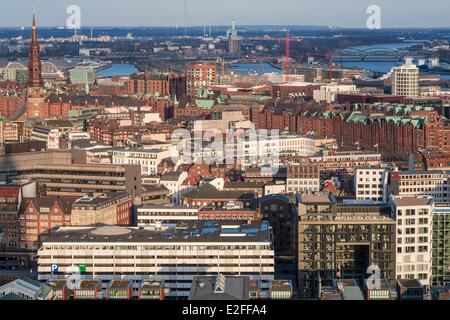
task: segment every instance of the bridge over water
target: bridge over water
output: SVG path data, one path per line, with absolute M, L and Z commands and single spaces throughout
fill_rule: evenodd
M 405 49 L 389 48 L 378 47 L 376 48 L 361 49 L 355 48 L 350 48 L 339 51 L 335 58 L 335 62 L 374 62 L 397 61 L 403 61 L 405 57 L 413 53 Z

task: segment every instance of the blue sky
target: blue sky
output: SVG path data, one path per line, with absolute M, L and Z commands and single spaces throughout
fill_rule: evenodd
M 236 18 L 239 24 L 252 25 L 259 24 L 294 25 L 311 25 L 353 27 L 358 28 L 366 26 L 367 15 L 366 10 L 369 5 L 380 5 L 381 11 L 382 27 L 450 27 L 450 0 L 292 0 L 188 0 L 188 25 L 223 25 L 228 24 L 232 18 Z M 10 27 L 29 26 L 32 5 L 36 4 L 39 26 L 64 26 L 67 18 L 66 8 L 73 4 L 80 6 L 82 14 L 81 21 L 83 26 L 184 26 L 184 0 L 1 0 L 0 21 L 0 27 Z

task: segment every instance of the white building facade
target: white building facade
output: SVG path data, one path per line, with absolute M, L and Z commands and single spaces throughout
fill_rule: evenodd
M 174 223 L 182 221 L 198 221 L 198 213 L 200 209 L 199 207 L 190 207 L 182 205 L 158 206 L 145 206 L 138 208 L 137 213 L 137 222 L 139 227 L 148 227 L 154 225 L 160 225 L 168 223 Z
M 393 68 L 392 73 L 392 94 L 394 95 L 408 97 L 419 97 L 419 70 L 417 66 L 411 63 L 404 64 L 406 65 Z
M 144 177 L 152 174 L 157 173 L 159 165 L 163 159 L 168 158 L 172 156 L 171 150 L 167 149 L 134 149 L 130 150 L 122 149 L 113 149 L 112 152 L 112 164 L 126 164 L 141 165 L 141 173 Z
M 274 253 L 270 237 L 270 229 L 267 222 L 256 222 L 249 225 L 234 225 L 229 223 L 195 222 L 184 225 L 184 229 L 143 230 L 138 228 L 104 227 L 100 228 L 62 228 L 55 232 L 43 242 L 38 254 L 38 280 L 43 281 L 67 279 L 78 268 L 85 270 L 78 276 L 82 279 L 101 279 L 105 287 L 112 280 L 131 280 L 136 282 L 149 281 L 164 281 L 165 287 L 171 289 L 166 297 L 183 298 L 188 296 L 192 281 L 195 275 L 214 276 L 220 274 L 232 276 L 247 276 L 252 280 L 260 281 L 261 289 L 268 289 L 274 277 Z
M 392 197 L 391 202 L 392 212 L 395 217 L 397 226 L 396 241 L 397 252 L 396 257 L 396 271 L 397 279 L 417 279 L 425 286 L 429 287 L 431 285 L 432 273 L 432 225 L 433 199 L 430 197 L 417 198 L 397 197 Z
M 355 181 L 356 200 L 371 200 L 377 203 L 387 203 L 389 199 L 388 188 L 389 170 L 385 168 L 360 168 L 356 170 Z

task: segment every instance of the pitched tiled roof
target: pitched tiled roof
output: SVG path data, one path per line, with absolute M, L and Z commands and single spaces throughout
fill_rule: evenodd
M 57 198 L 55 197 L 40 197 L 38 198 L 25 198 L 24 201 L 25 204 L 33 203 L 36 208 L 37 208 L 41 213 L 43 208 L 50 208 L 57 202 L 63 211 L 63 214 L 70 214 L 72 210 L 72 207 L 73 203 L 78 199 L 74 197 Z

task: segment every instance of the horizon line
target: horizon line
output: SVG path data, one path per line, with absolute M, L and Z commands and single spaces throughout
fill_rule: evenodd
M 237 27 L 239 30 L 239 27 L 243 28 L 250 27 L 277 27 L 286 29 L 290 27 L 301 28 L 316 28 L 327 29 L 331 31 L 337 31 L 335 29 L 346 31 L 347 30 L 364 30 L 372 32 L 379 32 L 385 30 L 418 30 L 429 29 L 433 30 L 438 29 L 450 29 L 450 26 L 434 26 L 432 27 L 428 26 L 418 27 L 413 26 L 403 27 L 401 26 L 397 27 L 391 26 L 373 30 L 363 27 L 347 27 L 337 26 L 315 25 L 299 25 L 291 24 L 287 25 L 275 24 L 242 24 Z M 94 28 L 106 28 L 104 29 L 113 28 L 144 28 L 151 29 L 149 28 L 164 29 L 183 29 L 186 27 L 181 25 L 170 26 L 154 25 L 155 26 L 143 25 L 130 26 L 122 25 L 87 25 L 77 29 L 77 30 Z M 38 25 L 37 28 L 55 29 L 64 30 L 74 30 L 61 25 L 43 26 Z M 187 26 L 187 28 L 203 28 L 206 26 L 225 28 L 230 26 L 226 24 L 216 25 L 210 25 L 206 24 L 204 25 L 195 25 Z M 31 26 L 0 26 L 0 29 L 31 29 Z

